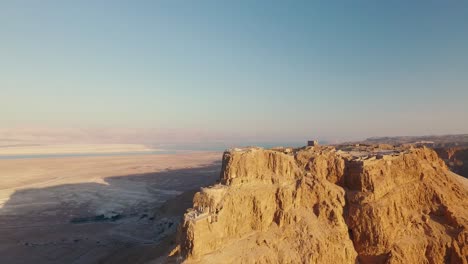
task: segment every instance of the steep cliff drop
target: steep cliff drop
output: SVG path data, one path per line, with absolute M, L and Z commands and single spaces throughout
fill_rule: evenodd
M 339 148 L 314 146 L 299 149 L 281 148 L 266 150 L 259 148 L 234 149 L 224 153 L 222 170 L 219 184 L 202 190 L 195 195 L 192 208 L 185 214 L 183 222 L 179 228 L 177 248 L 173 252 L 172 259 L 177 262 L 194 263 L 468 263 L 468 180 L 450 172 L 434 151 L 426 148 L 388 148 L 349 146 Z
M 468 147 L 435 147 L 434 150 L 438 153 L 439 157 L 443 159 L 451 170 L 457 174 L 462 176 L 468 179 Z

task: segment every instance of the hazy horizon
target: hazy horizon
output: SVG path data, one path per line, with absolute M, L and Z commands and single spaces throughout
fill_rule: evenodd
M 9 1 L 0 3 L 0 106 L 0 138 L 10 134 L 35 134 L 37 138 L 58 137 L 64 140 L 79 138 L 83 141 L 182 144 L 225 144 L 257 142 L 302 142 L 313 137 L 332 142 L 363 139 L 375 136 L 406 136 L 468 133 L 468 19 L 468 3 L 451 3 L 432 1 L 421 3 L 372 1 L 335 3 L 300 1 L 289 2 L 273 1 L 198 2 L 180 1 L 48 1 L 26 2 Z

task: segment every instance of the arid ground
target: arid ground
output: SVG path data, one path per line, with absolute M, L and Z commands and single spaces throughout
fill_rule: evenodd
M 184 209 L 192 206 L 190 202 L 193 192 L 204 186 L 214 183 L 219 175 L 221 153 L 207 152 L 196 152 L 167 155 L 141 155 L 102 157 L 79 157 L 0 160 L 0 263 L 124 263 L 127 257 L 132 256 L 132 263 L 144 263 L 158 257 L 173 240 L 173 235 Z M 176 203 L 176 211 L 166 205 Z
M 0 157 L 4 156 L 27 155 L 67 154 L 80 154 L 87 153 L 91 154 L 108 153 L 141 153 L 153 151 L 159 151 L 156 149 L 150 148 L 144 145 L 138 144 L 47 144 L 29 145 L 13 144 L 11 145 L 0 145 Z

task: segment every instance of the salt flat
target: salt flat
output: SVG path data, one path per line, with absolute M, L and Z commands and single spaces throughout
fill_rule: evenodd
M 183 194 L 214 183 L 219 175 L 221 153 L 209 152 L 178 153 L 177 154 L 83 157 L 0 160 L 0 263 L 29 263 L 33 260 L 37 263 L 93 263 L 107 259 L 114 252 L 129 247 L 156 246 L 175 230 L 180 216 L 157 212 L 159 207 Z

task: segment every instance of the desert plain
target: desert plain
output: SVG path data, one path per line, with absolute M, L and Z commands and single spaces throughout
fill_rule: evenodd
M 36 144 L 38 145 L 30 144 L 13 144 L 9 145 L 6 142 L 6 145 L 0 145 L 0 157 L 7 157 L 23 155 L 56 155 L 89 154 L 134 153 L 147 153 L 149 152 L 162 151 L 157 149 L 151 148 L 141 144 Z
M 164 254 L 168 244 L 174 243 L 174 234 L 184 210 L 190 207 L 193 193 L 203 186 L 213 184 L 219 177 L 221 153 L 215 152 L 186 152 L 175 154 L 78 157 L 14 159 L 0 159 L 0 263 L 125 263 L 127 258 L 131 258 L 133 263 L 157 262 L 157 257 Z M 171 203 L 179 206 L 165 206 Z M 177 213 L 169 208 L 177 208 Z

